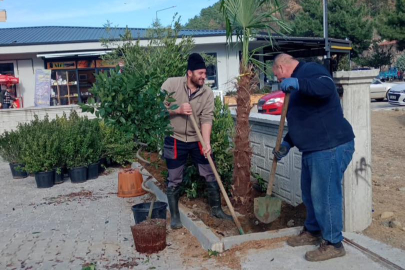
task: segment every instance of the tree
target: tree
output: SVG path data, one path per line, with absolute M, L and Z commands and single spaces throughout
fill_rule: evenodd
M 220 2 L 218 2 L 212 6 L 202 9 L 199 16 L 196 16 L 188 21 L 189 22 L 185 24 L 184 28 L 187 29 L 192 29 L 196 30 L 200 29 L 207 30 L 218 30 L 225 29 L 225 21 L 220 10 Z
M 347 38 L 352 41 L 353 49 L 353 56 L 357 57 L 370 46 L 372 35 L 372 24 L 370 20 L 366 18 L 368 14 L 365 4 L 358 4 L 356 0 L 329 0 L 328 11 L 329 37 L 343 39 Z M 304 0 L 301 2 L 302 8 L 302 12 L 298 14 L 293 22 L 293 35 L 309 37 L 323 37 L 323 12 L 322 1 L 318 0 Z
M 395 8 L 394 10 L 387 8 L 379 17 L 376 24 L 378 33 L 380 34 L 382 38 L 390 40 L 397 40 L 397 49 L 401 50 L 405 49 L 405 0 L 396 0 Z
M 221 0 L 221 10 L 225 18 L 227 43 L 238 48 L 242 47 L 242 56 L 240 66 L 240 74 L 237 80 L 237 111 L 235 135 L 234 164 L 233 178 L 234 182 L 233 189 L 234 201 L 238 204 L 245 204 L 250 202 L 251 186 L 250 178 L 251 172 L 251 159 L 252 151 L 250 145 L 250 136 L 249 116 L 251 108 L 250 101 L 250 97 L 257 86 L 258 77 L 253 64 L 254 60 L 254 53 L 249 52 L 249 46 L 250 40 L 256 36 L 259 31 L 267 31 L 270 38 L 272 32 L 276 32 L 273 26 L 275 25 L 283 29 L 288 29 L 283 21 L 278 19 L 276 16 L 280 9 L 279 5 L 277 0 Z M 236 35 L 236 43 L 233 44 L 232 36 Z M 264 9 L 265 4 L 268 8 Z
M 397 59 L 396 65 L 398 69 L 404 72 L 405 70 L 405 52 L 403 52 L 401 56 Z
M 301 2 L 302 7 L 302 11 L 298 14 L 296 16 L 292 26 L 292 35 L 296 36 L 309 37 L 323 37 L 323 18 L 322 1 L 318 0 L 305 0 Z
M 164 137 L 171 134 L 169 115 L 164 105 L 164 101 L 172 99 L 167 93 L 161 90 L 162 83 L 169 77 L 183 76 L 186 72 L 188 58 L 194 45 L 193 40 L 189 37 L 177 38 L 180 30 L 180 24 L 177 19 L 171 26 L 163 28 L 156 22 L 148 34 L 148 42 L 147 46 L 142 46 L 138 40 L 134 40 L 133 36 L 128 29 L 119 42 L 108 40 L 104 41 L 104 45 L 108 47 L 115 47 L 111 53 L 104 56 L 103 60 L 117 63 L 124 60 L 124 68 L 118 67 L 108 72 L 101 72 L 96 75 L 96 81 L 91 90 L 97 102 L 90 98 L 88 104 L 82 105 L 83 111 L 88 111 L 105 120 L 106 124 L 115 127 L 137 141 L 147 144 L 151 150 L 155 150 L 162 146 Z
M 371 67 L 376 68 L 381 68 L 381 66 L 391 65 L 392 60 L 393 56 L 391 50 L 392 47 L 388 48 L 383 48 L 379 46 L 378 41 L 373 41 L 372 45 L 371 46 L 371 51 L 370 53 L 358 58 L 357 63 L 363 66 Z

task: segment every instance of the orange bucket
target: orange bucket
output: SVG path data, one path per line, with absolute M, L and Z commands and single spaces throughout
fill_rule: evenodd
M 126 169 L 118 173 L 118 197 L 126 198 L 129 197 L 134 197 L 141 196 L 147 193 L 146 191 L 142 189 L 142 185 L 143 179 L 142 175 L 139 170 L 135 169 Z

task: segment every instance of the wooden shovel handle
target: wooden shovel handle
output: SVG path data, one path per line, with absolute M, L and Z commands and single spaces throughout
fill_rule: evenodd
M 243 236 L 244 232 L 240 223 L 237 218 L 233 207 L 230 201 L 225 189 L 223 185 L 220 177 L 218 173 L 211 157 L 211 155 L 207 155 L 207 158 L 212 169 L 221 191 L 224 198 L 230 211 L 232 216 L 235 223 L 238 228 L 240 234 Z M 203 139 L 199 128 L 193 115 L 190 115 L 190 118 L 201 144 L 203 148 L 206 148 L 206 145 Z
M 280 122 L 277 139 L 275 149 L 275 151 L 279 151 L 283 134 L 284 127 L 285 123 L 286 114 L 287 114 L 290 96 L 290 93 L 286 93 L 285 95 L 283 107 Z M 272 166 L 270 175 L 270 179 L 268 185 L 266 194 L 269 196 L 272 194 L 273 186 L 275 179 L 276 172 L 277 166 L 277 159 L 275 155 L 274 154 L 273 159 Z

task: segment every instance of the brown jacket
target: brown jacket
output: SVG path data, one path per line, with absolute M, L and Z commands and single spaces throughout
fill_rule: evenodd
M 208 86 L 204 86 L 197 91 L 190 101 L 189 99 L 187 81 L 187 76 L 183 77 L 175 77 L 167 79 L 163 84 L 161 88 L 169 93 L 174 93 L 172 97 L 177 101 L 171 103 L 167 102 L 165 104 L 167 108 L 173 105 L 177 105 L 179 106 L 184 103 L 190 103 L 198 125 L 201 129 L 201 124 L 212 124 L 213 119 L 214 101 L 214 96 L 212 91 Z M 197 134 L 193 127 L 188 115 L 175 114 L 170 116 L 170 122 L 174 132 L 172 136 L 174 138 L 184 142 L 194 142 L 199 141 Z

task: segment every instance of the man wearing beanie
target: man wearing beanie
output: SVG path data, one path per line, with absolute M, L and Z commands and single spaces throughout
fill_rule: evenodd
M 191 155 L 193 162 L 197 166 L 199 173 L 206 181 L 208 200 L 211 207 L 211 215 L 218 218 L 232 220 L 232 217 L 224 213 L 221 207 L 220 191 L 213 172 L 206 157 L 207 155 L 211 155 L 210 139 L 212 126 L 214 105 L 214 98 L 212 90 L 204 84 L 206 77 L 206 67 L 203 58 L 198 53 L 194 53 L 189 56 L 188 62 L 187 75 L 184 77 L 175 77 L 167 79 L 162 85 L 162 89 L 169 93 L 173 93 L 172 97 L 177 101 L 173 102 L 166 102 L 167 109 L 173 105 L 179 106 L 176 110 L 169 110 L 170 114 L 170 122 L 173 129 L 173 135 L 165 138 L 164 147 L 164 155 L 169 172 L 167 194 L 171 218 L 171 229 L 178 229 L 182 227 L 179 212 L 178 203 L 180 195 L 180 188 L 183 178 L 184 169 L 189 155 Z M 200 143 L 196 131 L 193 127 L 189 116 L 193 114 L 200 128 L 206 145 L 205 150 Z

